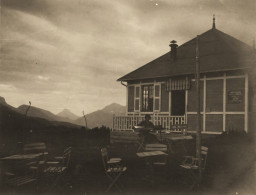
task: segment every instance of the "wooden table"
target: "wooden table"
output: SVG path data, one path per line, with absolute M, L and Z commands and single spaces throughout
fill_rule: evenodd
M 138 157 L 149 157 L 161 155 L 169 155 L 162 151 L 148 151 L 146 152 L 142 152 L 136 153 Z
M 45 154 L 43 153 L 38 153 L 36 154 L 17 154 L 1 158 L 1 160 L 29 160 L 37 158 Z
M 3 172 L 7 172 L 20 173 L 26 172 L 29 167 L 30 163 L 39 162 L 39 159 L 45 154 L 43 153 L 37 153 L 35 154 L 17 154 L 1 158 L 2 169 L 2 173 L 0 174 L 3 174 Z

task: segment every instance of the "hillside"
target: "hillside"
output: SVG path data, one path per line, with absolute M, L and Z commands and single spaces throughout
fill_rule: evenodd
M 17 143 L 17 140 L 27 139 L 34 136 L 41 141 L 46 141 L 40 139 L 51 139 L 47 136 L 49 132 L 57 134 L 55 136 L 59 137 L 62 132 L 69 132 L 80 129 L 80 126 L 75 125 L 70 123 L 57 121 L 50 121 L 42 118 L 32 117 L 25 117 L 25 115 L 19 111 L 25 108 L 19 110 L 7 104 L 4 100 L 4 98 L 1 98 L 0 109 L 0 143 L 5 143 L 10 142 Z
M 126 107 L 116 103 L 113 103 L 109 105 L 100 110 L 96 111 L 86 115 L 87 123 L 88 127 L 90 128 L 104 126 L 112 128 L 113 114 L 125 114 L 126 110 Z M 85 124 L 84 117 L 81 117 L 75 121 L 76 124 L 84 126 Z
M 18 110 L 14 107 L 8 104 L 7 103 L 5 99 L 6 98 L 4 98 L 0 96 L 0 105 L 4 106 L 14 111 L 16 111 Z
M 73 121 L 67 118 L 63 118 L 54 114 L 49 111 L 39 108 L 32 106 L 31 106 L 28 112 L 28 116 L 40 118 L 45 119 L 51 121 L 60 121 L 67 122 L 71 122 Z M 17 109 L 21 114 L 25 114 L 26 110 L 28 109 L 28 105 L 22 105 L 17 108 Z

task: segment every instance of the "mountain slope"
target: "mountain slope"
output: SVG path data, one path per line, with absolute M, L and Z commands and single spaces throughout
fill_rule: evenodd
M 58 116 L 57 116 L 49 111 L 39 108 L 32 106 L 31 106 L 28 112 L 28 116 L 36 117 L 45 119 L 51 121 L 65 121 L 64 119 Z M 28 105 L 22 105 L 17 108 L 17 109 L 20 113 L 25 115 L 26 110 L 28 109 Z
M 79 117 L 71 112 L 70 110 L 66 109 L 64 109 L 64 110 L 57 114 L 57 116 L 71 120 L 77 120 Z
M 7 103 L 5 99 L 6 98 L 4 98 L 0 96 L 0 105 L 7 107 L 12 110 L 15 111 L 16 111 L 18 110 L 14 107 L 8 104 Z
M 112 128 L 113 115 L 114 114 L 124 114 L 126 111 L 126 107 L 118 104 L 116 102 L 105 107 L 101 110 L 96 111 L 86 115 L 87 123 L 88 127 L 90 128 L 104 126 Z M 81 117 L 75 121 L 76 124 L 84 126 L 85 124 L 84 117 Z
M 58 137 L 62 135 L 63 132 L 72 132 L 80 129 L 80 127 L 76 125 L 70 123 L 57 121 L 50 121 L 42 118 L 30 117 L 25 117 L 25 114 L 20 112 L 19 110 L 9 105 L 5 102 L 3 98 L 0 98 L 0 143 L 17 144 L 17 142 L 25 139 L 32 138 L 36 140 L 44 141 L 49 139 L 49 133 Z M 23 111 L 24 108 L 20 109 Z

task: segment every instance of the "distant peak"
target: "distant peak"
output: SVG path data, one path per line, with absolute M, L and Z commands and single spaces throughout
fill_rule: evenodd
M 0 96 L 0 104 L 7 104 L 5 100 L 6 99 Z
M 73 113 L 68 109 L 64 108 L 66 109 L 64 109 L 59 113 L 56 115 L 58 116 L 71 119 L 71 120 L 75 120 L 79 117 Z
M 103 111 L 112 112 L 117 112 L 121 111 L 126 107 L 124 106 L 123 106 L 117 103 L 111 103 L 110 105 L 106 106 L 102 109 Z

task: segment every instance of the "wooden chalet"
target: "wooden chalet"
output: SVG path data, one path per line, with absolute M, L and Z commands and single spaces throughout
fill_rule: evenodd
M 199 45 L 200 85 L 201 118 L 202 133 L 217 134 L 227 131 L 243 131 L 248 132 L 250 128 L 251 113 L 255 107 L 255 101 L 253 98 L 253 76 L 255 79 L 255 74 L 250 74 L 256 65 L 255 60 L 255 49 L 239 40 L 215 28 L 215 21 L 212 28 L 199 36 Z M 196 88 L 195 81 L 196 47 L 196 38 L 194 38 L 179 46 L 173 40 L 170 45 L 171 51 L 118 79 L 117 81 L 126 82 L 127 88 L 127 112 L 125 116 L 113 116 L 113 130 L 130 130 L 142 120 L 146 114 L 150 114 L 152 122 L 156 125 L 160 125 L 166 129 L 170 129 L 175 124 L 186 124 L 188 133 L 196 131 Z M 174 131 L 180 131 L 180 129 L 174 129 Z

